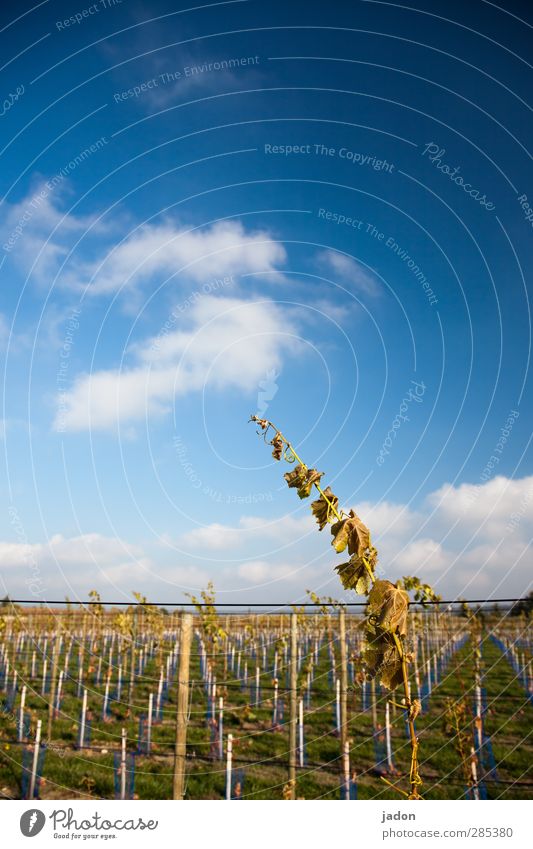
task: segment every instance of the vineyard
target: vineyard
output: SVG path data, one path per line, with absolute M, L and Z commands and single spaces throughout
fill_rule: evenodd
M 406 706 L 400 695 L 365 675 L 362 665 L 364 616 L 324 603 L 283 613 L 217 613 L 213 598 L 192 613 L 172 612 L 141 601 L 120 612 L 104 607 L 97 598 L 91 605 L 55 610 L 3 606 L 0 621 L 0 790 L 3 798 L 208 799 L 401 799 L 405 792 L 412 759 Z M 413 719 L 420 748 L 421 796 L 428 799 L 533 799 L 531 727 L 533 716 L 532 634 L 529 617 L 499 612 L 445 611 L 436 605 L 411 614 L 405 644 L 409 654 L 409 687 L 417 715 Z

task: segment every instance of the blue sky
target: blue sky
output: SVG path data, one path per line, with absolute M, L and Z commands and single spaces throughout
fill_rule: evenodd
M 177 601 L 212 578 L 224 601 L 300 600 L 306 588 L 339 596 L 327 531 L 318 536 L 305 503 L 300 504 L 246 419 L 257 411 L 272 419 L 300 450 L 305 462 L 319 467 L 345 507 L 354 506 L 373 531 L 384 575 L 419 574 L 449 597 L 518 596 L 530 586 L 529 547 L 533 525 L 529 288 L 533 198 L 530 152 L 530 14 L 525 3 L 421 3 L 411 9 L 384 2 L 262 4 L 253 0 L 205 5 L 130 2 L 62 3 L 51 1 L 2 11 L 3 57 L 0 343 L 3 362 L 2 475 L 0 523 L 1 590 L 14 596 L 83 598 L 94 587 L 106 598 L 127 599 L 135 589 L 156 600 Z

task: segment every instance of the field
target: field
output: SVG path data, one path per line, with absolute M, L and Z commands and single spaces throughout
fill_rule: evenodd
M 296 799 L 401 799 L 401 795 L 382 778 L 406 790 L 411 754 L 401 697 L 361 679 L 361 617 L 347 613 L 344 655 L 338 613 L 221 615 L 210 609 L 206 615 L 194 615 L 188 687 L 185 799 L 278 799 L 290 797 L 289 764 L 292 756 L 296 774 Z M 0 790 L 3 798 L 39 797 L 43 799 L 107 798 L 173 799 L 178 690 L 180 614 L 139 606 L 122 613 L 96 608 L 50 612 L 8 609 L 3 615 L 0 651 Z M 475 626 L 459 614 L 424 612 L 411 618 L 411 694 L 420 698 L 422 710 L 415 723 L 420 749 L 421 794 L 427 799 L 533 799 L 531 628 L 526 618 L 486 614 Z M 293 670 L 290 649 L 291 616 L 297 633 L 297 652 Z M 290 747 L 291 692 L 296 749 Z M 228 780 L 228 738 L 232 744 L 231 776 Z M 37 721 L 41 721 L 41 743 L 36 746 Z

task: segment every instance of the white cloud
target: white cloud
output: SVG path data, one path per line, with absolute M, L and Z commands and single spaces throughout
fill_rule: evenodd
M 328 249 L 319 254 L 318 258 L 322 265 L 331 272 L 344 283 L 349 283 L 357 292 L 374 297 L 381 293 L 381 287 L 377 278 L 367 268 L 350 256 L 337 251 Z
M 68 538 L 59 534 L 52 536 L 47 543 L 0 542 L 0 569 L 9 587 L 16 581 L 28 597 L 36 595 L 46 598 L 52 589 L 59 587 L 82 587 L 86 589 L 98 588 L 102 581 L 123 586 L 127 581 L 134 582 L 146 576 L 151 564 L 141 548 L 118 539 L 92 533 Z M 135 589 L 134 585 L 127 590 Z
M 169 221 L 162 224 L 141 226 L 112 248 L 102 261 L 78 266 L 71 278 L 71 284 L 94 295 L 113 293 L 122 289 L 138 285 L 155 275 L 160 277 L 181 275 L 197 283 L 250 272 L 275 272 L 286 259 L 285 249 L 273 240 L 266 230 L 247 231 L 240 221 L 222 221 L 205 228 L 187 229 Z
M 450 552 L 446 553 L 440 543 L 430 538 L 421 538 L 412 542 L 408 542 L 397 554 L 394 561 L 395 573 L 407 575 L 414 574 L 421 578 L 427 574 L 427 581 L 430 583 L 450 565 Z
M 405 574 L 417 574 L 422 580 L 425 574 L 439 592 L 451 596 L 493 593 L 501 596 L 520 595 L 528 590 L 531 584 L 531 572 L 527 555 L 533 536 L 533 476 L 515 479 L 500 476 L 483 484 L 444 485 L 428 496 L 425 503 L 416 511 L 398 504 L 396 510 L 380 505 L 368 512 L 361 507 L 361 515 L 365 517 L 379 542 L 381 567 L 396 577 Z
M 533 476 L 516 479 L 510 479 L 504 476 L 498 476 L 488 482 L 477 484 L 462 484 L 456 487 L 447 483 L 430 495 L 428 501 L 440 517 L 448 523 L 457 522 L 460 528 L 467 531 L 483 527 L 483 533 L 492 536 L 501 536 L 512 513 L 524 504 L 527 514 L 533 515 Z
M 277 547 L 290 543 L 297 543 L 312 532 L 314 521 L 310 515 L 298 518 L 290 515 L 285 515 L 272 519 L 266 519 L 262 517 L 246 516 L 241 517 L 236 527 L 214 523 L 194 529 L 182 535 L 179 539 L 179 545 L 187 549 L 193 549 L 199 553 L 204 548 L 211 550 L 228 550 L 252 544 L 262 545 L 276 541 Z
M 420 522 L 420 515 L 406 505 L 383 501 L 378 503 L 364 502 L 359 502 L 357 506 L 358 513 L 369 527 L 375 529 L 372 536 L 377 541 L 385 535 L 389 538 L 405 537 L 414 532 Z
M 47 544 L 0 543 L 0 567 L 6 591 L 45 597 L 74 590 L 84 596 L 95 587 L 108 597 L 129 597 L 133 589 L 141 589 L 152 600 L 168 598 L 168 585 L 196 593 L 213 579 L 220 602 L 232 596 L 258 601 L 257 591 L 261 588 L 260 601 L 290 601 L 303 598 L 306 588 L 350 600 L 354 595 L 343 592 L 333 568 L 344 556 L 337 556 L 330 545 L 331 537 L 326 529 L 321 535 L 307 510 L 304 515 L 260 516 L 241 516 L 235 527 L 214 523 L 183 535 L 175 542 L 163 536 L 148 557 L 143 547 L 95 533 L 75 537 L 53 536 Z M 467 545 L 452 532 L 454 517 L 446 514 L 453 502 L 453 491 L 460 500 L 461 486 L 445 489 L 451 499 L 441 513 L 432 509 L 443 489 L 434 492 L 416 512 L 404 504 L 360 502 L 353 507 L 370 527 L 379 550 L 379 576 L 394 580 L 409 573 L 429 582 L 446 598 L 516 597 L 527 593 L 531 585 L 530 544 L 533 534 L 533 499 L 527 500 L 533 477 L 514 480 L 505 479 L 481 485 L 473 514 L 465 504 L 461 517 L 469 532 Z M 498 512 L 499 522 L 476 536 L 481 517 Z M 502 481 L 514 492 L 516 498 L 502 507 Z M 216 563 L 213 553 L 224 551 L 225 559 Z M 177 545 L 186 546 L 177 564 Z M 190 562 L 186 545 L 192 546 Z M 485 506 L 478 511 L 478 501 Z
M 72 389 L 62 401 L 62 405 L 56 416 L 55 427 L 59 430 L 105 429 L 150 415 L 162 415 L 171 409 L 175 399 L 188 393 L 202 389 L 206 384 L 217 390 L 236 388 L 246 392 L 255 390 L 266 369 L 279 369 L 287 352 L 296 353 L 300 350 L 295 328 L 279 307 L 269 301 L 255 303 L 245 300 L 205 296 L 198 299 L 188 312 L 189 330 L 174 329 L 137 346 L 134 351 L 135 363 L 121 370 L 113 369 L 100 371 L 78 377 Z
M 264 586 L 267 584 L 294 583 L 301 578 L 302 567 L 294 564 L 280 563 L 272 563 L 268 561 L 255 560 L 243 563 L 238 568 L 239 577 L 251 584 Z
M 379 577 L 395 580 L 404 575 L 415 575 L 431 584 L 444 598 L 499 596 L 507 597 L 525 595 L 531 586 L 530 545 L 533 534 L 533 477 L 511 480 L 503 477 L 480 485 L 445 486 L 433 492 L 416 511 L 405 504 L 360 502 L 353 506 L 371 530 L 373 539 L 379 550 Z M 330 536 L 326 532 L 319 538 L 312 516 L 285 516 L 269 518 L 241 517 L 237 527 L 213 526 L 201 530 L 221 541 L 226 552 L 234 551 L 241 564 L 224 573 L 224 582 L 237 575 L 248 584 L 276 584 L 277 591 L 272 590 L 272 597 L 279 596 L 280 581 L 291 580 L 291 592 L 302 596 L 305 586 L 339 596 L 343 593 L 333 570 L 335 563 L 342 562 L 343 554 L 337 557 L 330 546 Z M 287 548 L 290 544 L 296 561 L 287 566 Z
M 39 282 L 50 282 L 67 254 L 75 238 L 91 227 L 97 232 L 95 225 L 96 219 L 92 216 L 81 216 L 61 209 L 69 195 L 69 185 L 67 180 L 62 180 L 59 184 L 48 186 L 46 180 L 40 178 L 20 201 L 12 204 L 4 203 L 0 217 L 0 240 L 6 252 L 24 272 Z
M 233 528 L 217 523 L 213 523 L 207 526 L 194 529 L 184 534 L 180 538 L 180 544 L 187 548 L 200 550 L 204 549 L 211 550 L 222 550 L 234 548 L 240 544 L 242 535 L 238 529 Z

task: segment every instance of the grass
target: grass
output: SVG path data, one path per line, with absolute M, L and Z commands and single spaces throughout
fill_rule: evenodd
M 60 715 L 53 723 L 53 745 L 46 751 L 40 794 L 42 799 L 114 798 L 113 752 L 119 748 L 121 727 L 126 727 L 130 752 L 136 747 L 140 712 L 146 711 L 149 690 L 155 691 L 159 668 L 152 658 L 136 685 L 133 710 L 124 702 L 111 702 L 111 720 L 104 722 L 100 715 L 104 685 L 91 685 L 90 702 L 93 711 L 91 749 L 75 750 L 80 707 L 75 680 L 68 681 Z M 485 729 L 491 739 L 499 781 L 486 783 L 488 798 L 533 799 L 533 749 L 531 735 L 533 708 L 510 665 L 490 639 L 483 640 L 484 684 L 487 702 Z M 244 770 L 244 797 L 254 799 L 281 799 L 288 776 L 288 735 L 286 725 L 281 731 L 272 731 L 272 679 L 267 673 L 261 677 L 262 699 L 259 705 L 250 704 L 250 689 L 242 689 L 236 680 L 229 680 L 223 688 L 225 703 L 224 732 L 233 732 L 235 768 Z M 469 642 L 454 656 L 429 701 L 428 710 L 417 719 L 424 797 L 428 799 L 463 799 L 465 789 L 458 752 L 442 717 L 446 699 L 456 700 L 465 696 L 473 706 L 473 645 Z M 307 766 L 298 769 L 297 796 L 301 798 L 340 799 L 339 741 L 334 732 L 334 692 L 330 681 L 328 651 L 324 644 L 315 673 L 311 704 L 305 714 Z M 198 657 L 193 654 L 191 673 L 193 681 L 188 742 L 187 798 L 223 799 L 225 791 L 225 765 L 219 760 L 209 760 L 210 733 L 206 723 L 206 695 L 200 676 Z M 135 794 L 140 799 L 170 799 L 172 794 L 173 748 L 175 729 L 176 687 L 171 688 L 161 724 L 154 725 L 152 755 L 136 755 Z M 375 768 L 371 710 L 363 711 L 360 687 L 349 694 L 349 734 L 352 769 L 356 769 L 359 799 L 398 799 L 402 798 L 382 782 Z M 16 743 L 14 719 L 4 711 L 0 716 L 0 790 L 5 797 L 20 798 L 22 746 Z M 388 777 L 405 789 L 411 754 L 401 709 L 391 707 L 393 756 L 398 775 Z M 26 702 L 33 715 L 41 717 L 46 728 L 47 697 L 31 691 Z M 385 691 L 378 694 L 378 722 L 384 724 Z M 289 701 L 283 691 L 286 677 L 281 671 L 280 696 L 284 698 L 287 718 Z

